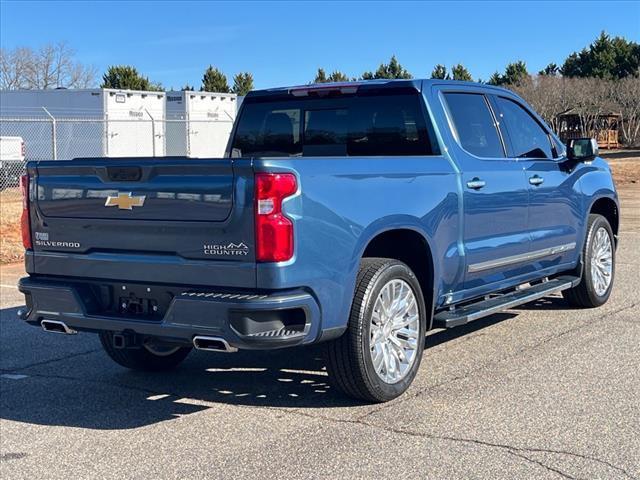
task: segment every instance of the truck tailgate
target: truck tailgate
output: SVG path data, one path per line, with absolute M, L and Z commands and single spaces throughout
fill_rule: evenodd
M 253 213 L 253 174 L 250 161 L 245 159 L 144 158 L 124 159 L 95 158 L 66 161 L 47 161 L 29 164 L 29 172 L 32 178 L 30 211 L 33 242 L 33 273 L 59 275 L 193 284 L 253 287 L 255 282 L 254 226 Z
M 44 217 L 71 218 L 112 219 L 124 220 L 205 221 L 220 222 L 228 217 L 232 207 L 233 174 L 231 160 L 222 159 L 201 161 L 175 161 L 160 159 L 137 159 L 139 160 L 100 162 L 93 160 L 78 160 L 70 162 L 42 162 L 37 166 L 38 180 L 38 206 Z

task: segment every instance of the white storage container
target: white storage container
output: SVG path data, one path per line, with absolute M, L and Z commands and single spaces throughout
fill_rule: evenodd
M 32 90 L 0 91 L 0 117 L 24 119 L 24 122 L 7 122 L 6 128 L 18 126 L 31 134 L 23 135 L 29 152 L 51 151 L 53 141 L 48 123 L 27 121 L 34 118 L 45 120 L 56 119 L 56 155 L 58 159 L 97 156 L 125 157 L 130 156 L 165 156 L 165 92 L 157 92 L 105 89 L 58 89 L 54 90 Z
M 237 113 L 237 95 L 221 93 L 188 91 L 169 91 L 166 98 L 167 134 L 166 147 L 168 156 L 187 156 L 197 158 L 223 157 Z

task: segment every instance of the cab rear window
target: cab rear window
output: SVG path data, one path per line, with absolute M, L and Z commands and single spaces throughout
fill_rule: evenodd
M 242 110 L 232 145 L 232 155 L 237 156 L 406 156 L 433 155 L 437 149 L 425 121 L 418 93 L 412 94 L 353 96 L 332 98 L 292 99 L 273 102 L 263 101 L 252 103 L 247 99 Z

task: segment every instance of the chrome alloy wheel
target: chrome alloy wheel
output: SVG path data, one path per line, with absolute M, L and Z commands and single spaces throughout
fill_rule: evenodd
M 594 290 L 598 296 L 604 296 L 610 285 L 612 279 L 613 261 L 613 249 L 611 239 L 606 229 L 601 226 L 595 234 L 591 248 L 591 255 L 590 266 L 591 278 Z
M 409 284 L 403 280 L 395 279 L 385 284 L 379 294 L 374 306 L 371 320 L 370 337 L 370 352 L 375 372 L 381 380 L 389 384 L 393 384 L 399 382 L 409 373 L 417 355 L 417 349 L 422 347 L 419 337 L 419 310 L 415 295 Z

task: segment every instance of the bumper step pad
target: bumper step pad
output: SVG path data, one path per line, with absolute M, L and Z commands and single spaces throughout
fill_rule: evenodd
M 296 330 L 289 330 L 285 328 L 284 328 L 274 330 L 258 332 L 250 334 L 246 336 L 253 337 L 292 337 L 304 334 L 304 332 Z

